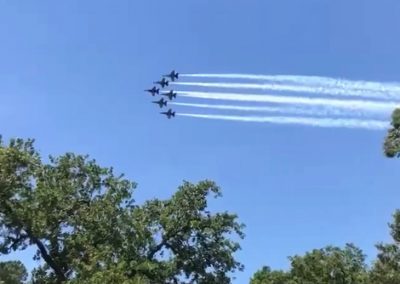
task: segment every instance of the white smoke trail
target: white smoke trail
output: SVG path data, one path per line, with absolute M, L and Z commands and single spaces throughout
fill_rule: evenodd
M 389 128 L 389 123 L 381 121 L 373 120 L 342 119 L 315 118 L 297 117 L 273 117 L 239 116 L 215 115 L 203 114 L 177 113 L 177 115 L 182 116 L 197 118 L 225 120 L 235 121 L 252 122 L 276 123 L 277 124 L 298 124 L 315 126 L 322 127 L 328 127 L 351 128 L 362 128 L 374 130 L 380 130 Z
M 281 91 L 296 92 L 318 94 L 326 95 L 343 96 L 356 96 L 362 98 L 376 98 L 388 100 L 395 97 L 386 93 L 372 91 L 358 90 L 342 88 L 331 87 L 321 86 L 306 86 L 292 85 L 270 84 L 265 83 L 261 84 L 245 83 L 221 83 L 199 82 L 171 82 L 171 84 L 183 86 L 204 87 L 226 88 L 231 89 L 249 89 L 266 90 Z M 400 92 L 395 98 L 399 99 L 400 99 Z
M 282 113 L 302 115 L 325 116 L 331 115 L 336 116 L 343 116 L 362 115 L 362 114 L 343 109 L 330 107 L 331 108 L 321 107 L 308 108 L 300 107 L 287 107 L 265 106 L 247 106 L 225 105 L 203 104 L 193 103 L 189 103 L 169 102 L 170 105 L 183 106 L 190 107 L 211 109 L 228 110 L 232 110 L 252 112 L 269 112 Z M 387 115 L 389 116 L 389 112 Z M 367 115 L 367 113 L 364 114 Z
M 368 90 L 377 92 L 390 93 L 398 96 L 400 93 L 400 83 L 395 82 L 387 83 L 369 81 L 355 80 L 351 80 L 319 76 L 284 75 L 264 75 L 242 74 L 181 74 L 182 77 L 212 78 L 229 79 L 242 79 L 266 81 L 270 81 L 282 83 L 287 83 L 319 86 L 332 87 L 357 90 Z
M 358 114 L 362 115 L 362 110 L 372 111 L 387 114 L 393 111 L 398 105 L 396 102 L 380 102 L 356 100 L 342 100 L 332 99 L 314 98 L 296 97 L 292 97 L 269 95 L 245 94 L 233 93 L 200 92 L 181 91 L 177 93 L 183 97 L 187 97 L 207 99 L 239 101 L 258 102 L 263 102 L 287 104 L 310 105 L 324 105 L 328 107 L 340 107 L 360 112 Z

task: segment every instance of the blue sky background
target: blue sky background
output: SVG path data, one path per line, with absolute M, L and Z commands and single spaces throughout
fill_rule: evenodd
M 361 247 L 371 258 L 375 256 L 374 243 L 390 240 L 387 224 L 398 205 L 400 194 L 397 184 L 398 161 L 385 158 L 381 152 L 385 131 L 315 128 L 303 126 L 259 124 L 179 118 L 168 120 L 158 115 L 156 106 L 149 103 L 151 97 L 143 92 L 160 75 L 174 68 L 181 72 L 321 75 L 365 80 L 398 81 L 400 61 L 399 52 L 400 1 L 396 0 L 325 0 L 291 1 L 287 0 L 153 1 L 85 1 L 72 0 L 68 1 L 0 1 L 0 132 L 7 139 L 14 136 L 36 138 L 36 144 L 43 155 L 63 153 L 69 151 L 90 155 L 106 166 L 112 166 L 140 184 L 135 195 L 139 202 L 152 197 L 168 198 L 184 179 L 194 182 L 207 178 L 214 180 L 222 187 L 224 198 L 211 202 L 212 209 L 234 211 L 246 225 L 246 236 L 238 257 L 246 266 L 245 272 L 237 274 L 236 283 L 247 283 L 251 275 L 264 264 L 276 268 L 288 268 L 287 256 L 331 244 L 341 246 L 350 241 Z M 30 268 L 34 265 L 30 251 L 1 258 L 20 258 Z

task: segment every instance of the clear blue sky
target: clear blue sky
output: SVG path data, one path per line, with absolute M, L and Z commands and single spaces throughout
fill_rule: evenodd
M 399 161 L 384 158 L 382 153 L 383 131 L 314 128 L 310 127 L 245 123 L 177 118 L 169 121 L 159 115 L 143 90 L 162 74 L 174 68 L 181 72 L 284 74 L 338 76 L 353 79 L 392 81 L 399 79 L 400 51 L 399 25 L 400 0 L 375 0 L 325 0 L 291 1 L 287 0 L 153 1 L 88 1 L 71 0 L 63 1 L 0 1 L 0 120 L 0 131 L 7 139 L 15 136 L 36 138 L 38 147 L 43 155 L 63 153 L 69 151 L 90 155 L 106 166 L 113 166 L 139 184 L 136 197 L 139 202 L 152 197 L 169 197 L 184 179 L 195 182 L 205 178 L 214 179 L 222 188 L 224 197 L 210 204 L 215 209 L 236 212 L 247 227 L 239 258 L 246 266 L 245 272 L 237 274 L 237 283 L 246 283 L 252 274 L 264 264 L 280 269 L 288 266 L 287 256 L 330 244 L 341 246 L 350 241 L 358 245 L 372 258 L 375 254 L 374 243 L 390 240 L 387 225 L 398 203 L 400 195 L 397 180 Z M 29 268 L 34 264 L 29 254 L 18 254 L 10 257 L 22 258 Z

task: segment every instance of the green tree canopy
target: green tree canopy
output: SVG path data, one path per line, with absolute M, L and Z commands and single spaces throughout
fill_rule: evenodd
M 25 266 L 19 261 L 8 261 L 4 262 L 0 262 L 0 284 L 19 284 L 24 283 L 24 282 L 27 278 L 27 272 Z
M 392 244 L 383 244 L 381 243 L 377 245 L 378 255 L 371 272 L 371 283 L 376 284 L 395 284 L 400 283 L 400 212 L 398 209 L 394 215 L 394 220 L 390 227 L 391 231 L 391 235 L 394 241 Z M 386 156 L 391 158 L 392 157 L 399 156 L 400 152 L 400 109 L 396 109 L 392 114 L 392 128 L 389 129 L 384 143 L 384 151 Z
M 283 271 L 277 270 L 279 271 L 270 270 L 272 269 L 268 266 L 264 266 L 261 270 L 257 271 L 253 276 L 250 281 L 250 284 L 289 284 L 294 283 L 291 279 L 291 277 L 289 273 Z
M 394 215 L 394 220 L 392 224 L 390 224 L 391 231 L 391 235 L 394 241 L 392 244 L 383 244 L 381 243 L 377 245 L 378 253 L 377 259 L 374 264 L 373 268 L 371 272 L 371 283 L 375 284 L 395 284 L 400 283 L 400 212 L 398 209 Z
M 400 284 L 400 210 L 397 210 L 394 215 L 393 221 L 390 226 L 393 243 L 387 244 L 380 243 L 376 246 L 378 250 L 377 258 L 369 270 L 365 262 L 365 257 L 361 250 L 352 244 L 347 244 L 344 249 L 330 246 L 320 249 L 316 249 L 306 253 L 302 256 L 298 256 L 290 257 L 291 263 L 291 267 L 287 272 L 279 271 L 273 271 L 268 267 L 264 267 L 255 273 L 249 282 L 252 284 L 308 284 L 314 283 L 333 284 Z
M 360 249 L 351 244 L 347 244 L 344 248 L 330 246 L 320 249 L 315 249 L 300 256 L 289 257 L 291 264 L 290 270 L 286 272 L 280 271 L 272 271 L 267 267 L 262 268 L 261 270 L 256 272 L 250 282 L 252 284 L 312 284 L 316 283 L 327 284 L 366 284 L 368 280 L 368 276 L 365 263 L 365 257 Z
M 390 224 L 391 234 L 394 242 L 390 244 L 383 244 L 381 243 L 377 245 L 378 253 L 377 259 L 373 262 L 372 268 L 368 269 L 365 263 L 365 257 L 360 249 L 352 244 L 347 244 L 344 249 L 336 247 L 329 246 L 322 249 L 316 249 L 306 253 L 304 256 L 298 256 L 290 257 L 291 265 L 289 271 L 273 271 L 267 266 L 265 266 L 254 274 L 250 281 L 251 284 L 312 284 L 316 283 L 327 284 L 400 284 L 400 210 L 397 210 L 394 215 L 394 222 Z M 391 158 L 396 156 L 400 156 L 400 109 L 396 109 L 392 114 L 392 128 L 388 130 L 386 138 L 384 142 L 384 152 L 386 156 Z
M 362 283 L 366 283 L 367 277 L 366 272 L 365 257 L 360 249 L 351 244 L 347 244 L 344 249 L 337 247 L 330 246 L 320 249 L 316 249 L 310 252 L 308 252 L 303 256 L 298 256 L 290 257 L 291 263 L 291 274 L 296 283 L 325 283 L 329 284 Z
M 386 156 L 387 157 L 391 158 L 397 156 L 400 152 L 400 109 L 396 109 L 392 114 L 392 123 L 391 121 L 392 128 L 389 129 L 386 137 L 384 143 L 384 152 Z
M 207 212 L 207 196 L 212 193 L 216 197 L 221 195 L 219 187 L 213 182 L 207 180 L 194 184 L 185 181 L 169 200 L 151 200 L 142 205 L 135 204 L 132 194 L 136 184 L 114 173 L 113 169 L 99 166 L 96 161 L 84 156 L 67 153 L 59 157 L 50 156 L 48 163 L 43 162 L 35 148 L 33 140 L 12 139 L 7 146 L 0 141 L 0 254 L 6 254 L 32 246 L 38 248 L 34 258 L 42 260 L 44 264 L 34 270 L 33 277 L 37 283 L 188 283 L 194 281 L 205 283 L 230 283 L 230 274 L 244 267 L 234 259 L 234 254 L 241 246 L 230 237 L 243 237 L 243 225 L 237 222 L 237 216 L 227 212 L 213 213 Z

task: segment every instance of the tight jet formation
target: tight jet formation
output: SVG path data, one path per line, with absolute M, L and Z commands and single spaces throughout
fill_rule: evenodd
M 159 87 L 154 86 L 153 88 L 145 90 L 145 91 L 151 93 L 149 94 L 153 96 L 157 95 L 166 96 L 171 102 L 177 95 L 177 93 L 172 90 L 166 91 L 161 91 L 160 93 L 160 89 L 164 89 L 167 86 L 169 86 L 169 81 L 165 78 L 167 77 L 173 82 L 176 80 L 178 80 L 179 74 L 174 70 L 167 74 L 162 76 L 161 80 L 157 81 L 154 82 L 154 84 L 161 86 Z M 152 103 L 157 104 L 160 108 L 167 107 L 167 103 L 168 101 L 163 98 L 159 99 L 161 100 L 156 101 L 152 101 Z M 170 109 L 168 111 L 164 112 L 160 112 L 160 114 L 164 114 L 169 120 L 171 117 L 175 117 L 175 112 Z

